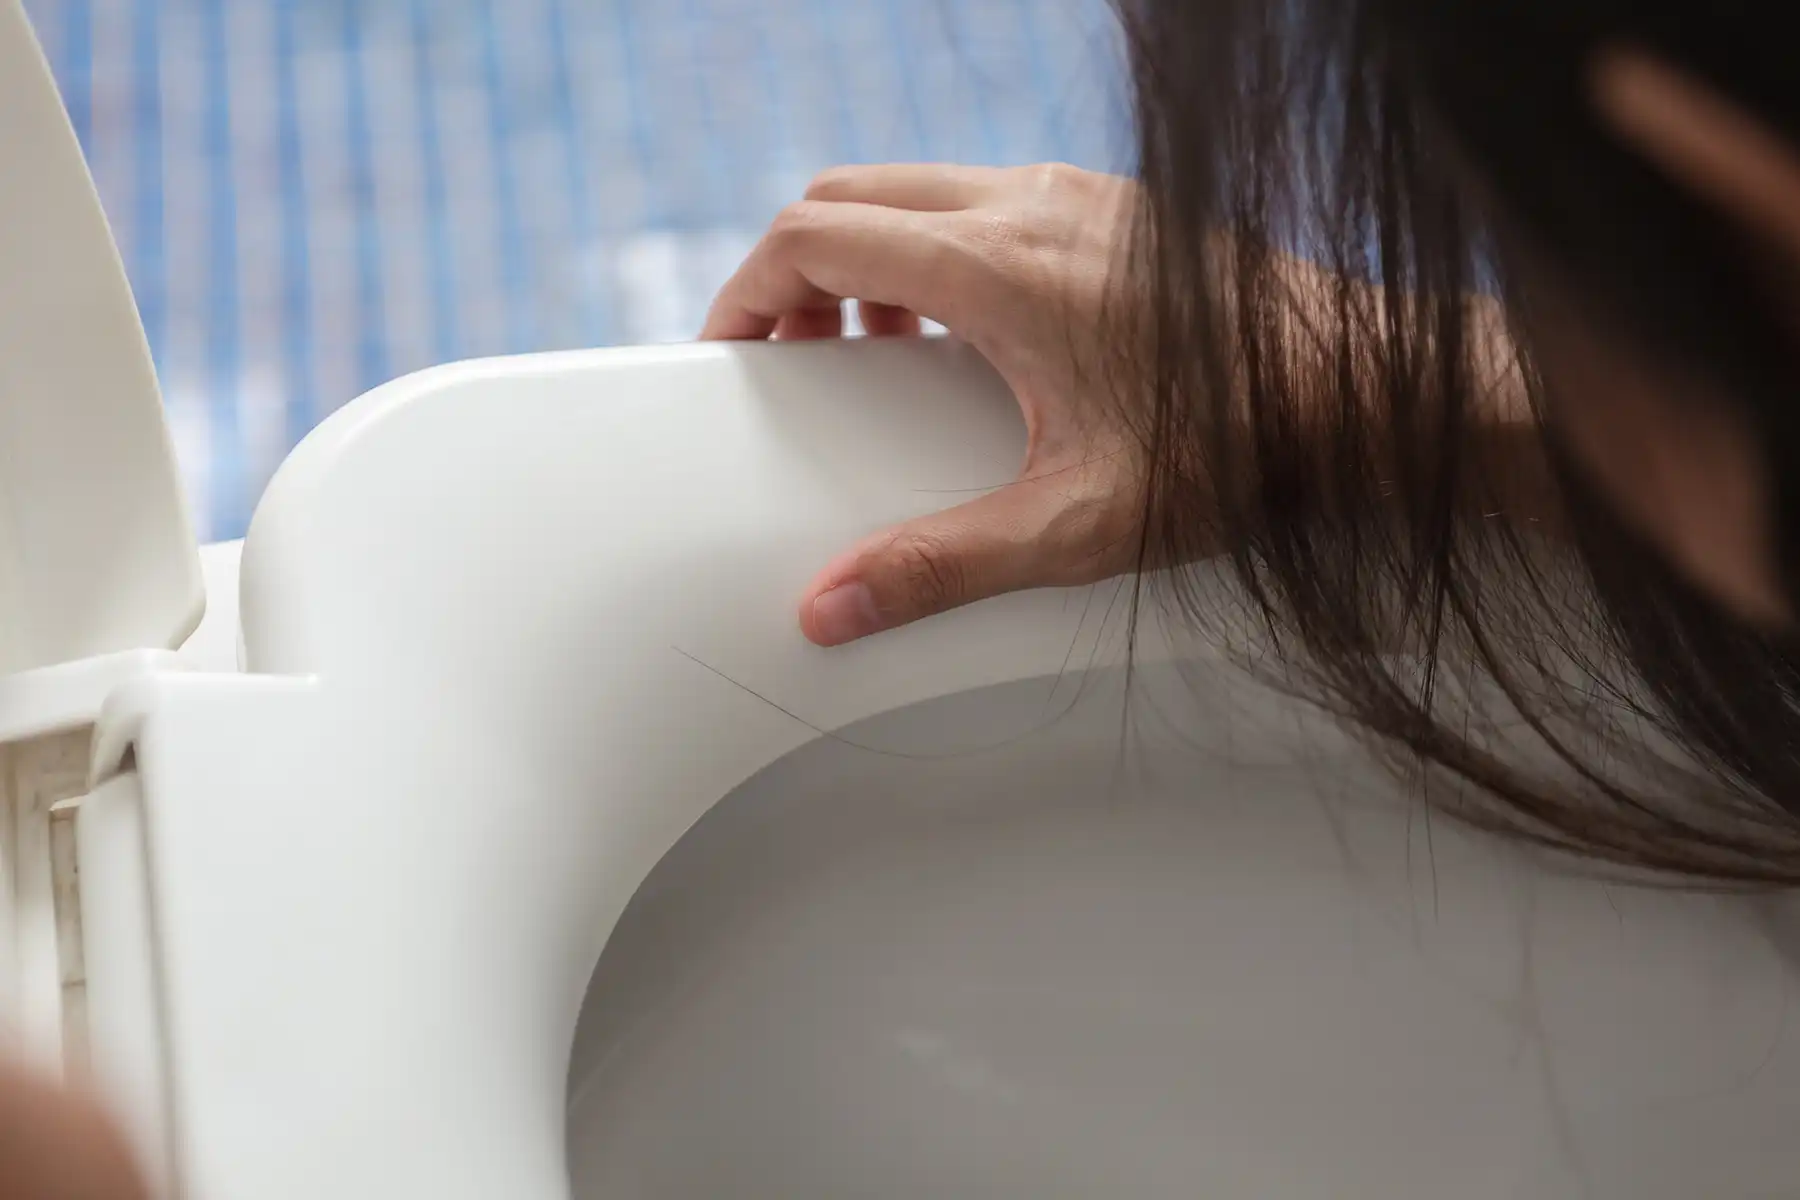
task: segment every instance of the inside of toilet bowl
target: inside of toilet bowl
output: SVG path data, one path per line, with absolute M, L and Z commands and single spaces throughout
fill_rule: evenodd
M 654 870 L 616 930 L 594 975 L 571 1059 L 569 1165 L 578 1200 L 630 1197 L 1267 1197 L 1684 1197 L 1772 1189 L 1800 1167 L 1777 1123 L 1800 1094 L 1800 1038 L 1782 1038 L 1793 970 L 1738 901 L 1625 891 L 1556 872 L 1438 822 L 1435 826 L 1355 749 L 1268 698 L 1152 669 L 1140 672 L 1128 710 L 1119 674 L 1016 683 L 891 713 L 790 754 L 727 796 Z M 1046 714 L 1031 735 L 943 756 L 931 748 L 1018 727 L 1030 712 Z

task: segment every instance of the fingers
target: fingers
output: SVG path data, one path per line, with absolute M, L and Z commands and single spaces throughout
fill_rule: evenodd
M 785 315 L 802 311 L 823 311 L 845 297 L 906 310 L 953 326 L 971 304 L 969 258 L 945 216 L 864 204 L 805 201 L 786 209 L 714 301 L 701 337 L 708 340 L 761 339 L 774 333 Z
M 910 523 L 871 538 L 838 559 L 820 575 L 801 602 L 801 626 L 807 637 L 819 645 L 835 646 L 1010 590 L 1029 574 L 1023 559 L 1032 554 L 1028 517 L 1011 487 L 960 507 Z
M 780 341 L 795 341 L 833 339 L 843 337 L 845 325 L 844 313 L 840 303 L 830 307 L 814 310 L 798 310 L 779 317 L 773 337 Z M 906 309 L 866 302 L 859 302 L 859 314 L 863 330 L 871 337 L 918 337 L 922 334 L 921 318 Z
M 918 315 L 906 309 L 864 301 L 859 303 L 859 314 L 864 331 L 871 337 L 918 337 L 921 333 L 921 321 Z
M 796 341 L 842 338 L 845 330 L 845 315 L 840 303 L 827 308 L 789 312 L 778 319 L 774 335 L 778 341 Z M 863 331 L 871 337 L 919 337 L 922 331 L 920 318 L 906 309 L 866 302 L 859 302 L 859 315 Z
M 774 333 L 775 340 L 790 341 L 833 339 L 842 337 L 844 321 L 841 302 L 834 301 L 829 307 L 814 309 L 800 309 L 784 314 L 778 319 Z
M 878 337 L 917 337 L 926 318 L 943 326 L 988 357 L 1020 400 L 1035 460 L 1057 459 L 1060 465 L 945 513 L 919 520 L 865 541 L 833 562 L 809 587 L 800 605 L 803 630 L 815 642 L 833 646 L 1011 590 L 1092 582 L 1133 568 L 1140 506 L 1132 506 L 1120 449 L 1089 431 L 1078 413 L 1063 340 L 1081 334 L 1057 310 L 1101 311 L 1104 275 L 1130 184 L 1053 165 L 1025 170 L 906 165 L 837 169 L 817 177 L 804 200 L 784 211 L 715 300 L 702 336 L 709 339 L 800 339 L 842 336 L 844 299 L 857 301 L 864 330 Z
M 922 212 L 950 212 L 974 207 L 992 196 L 1006 175 L 1002 169 L 934 164 L 898 164 L 890 165 L 838 167 L 822 172 L 809 187 L 804 198 L 814 201 L 871 204 Z
M 842 336 L 841 297 L 858 298 L 864 331 L 876 337 L 914 337 L 921 333 L 916 301 L 888 300 L 886 296 L 929 296 L 930 282 L 896 270 L 905 255 L 942 247 L 943 225 L 908 220 L 899 213 L 946 214 L 973 207 L 992 195 L 1007 173 L 999 169 L 932 164 L 839 167 L 821 173 L 808 188 L 805 199 L 782 214 L 755 253 L 718 297 L 701 338 L 708 340 L 749 339 L 807 340 Z M 824 283 L 820 276 L 836 276 L 837 287 Z M 885 246 L 875 244 L 881 238 L 893 239 Z
M 961 506 L 907 523 L 866 540 L 842 555 L 817 576 L 802 598 L 800 617 L 804 635 L 821 646 L 836 646 L 994 596 L 1031 587 L 1069 586 L 1096 581 L 1130 569 L 1136 543 L 1130 535 L 1131 513 L 1123 521 L 1111 487 L 1098 476 L 1075 468 L 1034 475 Z

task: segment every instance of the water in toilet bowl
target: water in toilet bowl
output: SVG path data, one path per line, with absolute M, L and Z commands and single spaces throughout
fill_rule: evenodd
M 677 846 L 640 889 L 597 968 L 571 1061 L 568 1137 L 575 1196 L 584 1200 L 654 1197 L 1250 1197 L 1675 1198 L 1770 1195 L 1800 1169 L 1783 1117 L 1800 1101 L 1800 1040 L 1786 1032 L 1793 966 L 1769 936 L 1765 910 L 1732 900 L 1651 894 L 1564 875 L 1425 817 L 1341 738 L 1266 699 L 1202 697 L 1181 711 L 1187 681 L 1148 670 L 1124 722 L 1117 675 L 1090 676 L 1069 705 L 1071 681 L 1016 684 L 895 712 L 793 753 L 737 789 Z M 971 745 L 1034 711 L 1047 714 L 1038 733 L 978 753 L 933 756 L 933 745 Z

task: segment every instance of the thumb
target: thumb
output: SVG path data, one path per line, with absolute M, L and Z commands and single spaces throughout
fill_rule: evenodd
M 1016 483 L 967 504 L 875 534 L 838 557 L 814 579 L 801 601 L 801 627 L 808 639 L 822 646 L 835 646 L 1013 590 L 1052 583 L 1040 568 L 1048 559 L 1045 542 L 1052 515 L 1045 512 L 1045 498 L 1026 485 Z

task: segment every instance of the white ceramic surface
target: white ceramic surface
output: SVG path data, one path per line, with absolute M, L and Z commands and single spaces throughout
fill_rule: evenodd
M 1135 722 L 1122 727 L 1103 676 L 1076 685 L 1071 669 L 1119 662 L 1122 622 L 1113 590 L 1012 596 L 834 653 L 807 646 L 794 628 L 793 599 L 814 567 L 853 536 L 1006 479 L 1020 459 L 1018 413 L 990 371 L 953 344 L 679 347 L 460 365 L 400 381 L 337 413 L 283 468 L 242 552 L 244 674 L 157 674 L 116 691 L 98 729 L 98 791 L 80 815 L 85 860 L 147 864 L 82 892 L 91 938 L 90 994 L 144 1116 L 135 1126 L 199 1200 L 486 1198 L 777 1196 L 1189 1196 L 1752 1197 L 1800 1176 L 1792 1145 L 1800 1062 L 1786 1027 L 1792 977 L 1759 912 L 1708 899 L 1638 896 L 1532 874 L 1407 809 L 1356 754 L 1205 657 L 1186 664 L 1191 693 L 1155 681 L 1169 645 L 1147 624 Z M 807 751 L 819 735 L 922 703 L 914 710 Z
M 807 573 L 848 538 L 1005 481 L 1020 463 L 1023 425 L 998 379 L 968 349 L 939 343 L 667 348 L 463 364 L 400 380 L 339 411 L 290 458 L 265 497 L 240 562 L 244 674 L 156 673 L 113 692 L 96 732 L 96 796 L 79 815 L 82 843 L 118 863 L 136 838 L 148 868 L 143 887 L 83 887 L 84 917 L 126 941 L 149 921 L 157 945 L 153 977 L 127 952 L 88 968 L 118 993 L 89 1003 L 125 1015 L 155 999 L 156 1021 L 108 1024 L 122 1059 L 154 1061 L 146 1030 L 160 1030 L 166 1114 L 141 1113 L 140 1137 L 165 1138 L 171 1171 L 197 1197 L 563 1196 L 568 1185 L 562 1127 L 569 1044 L 589 974 L 618 914 L 658 859 L 724 793 L 813 734 L 901 705 L 1112 653 L 1094 595 L 1045 593 L 1007 598 L 869 645 L 827 654 L 800 639 L 792 606 Z
M 844 732 L 858 743 L 919 754 L 986 735 L 1002 750 L 912 761 L 822 740 L 790 755 L 729 796 L 656 868 L 621 921 L 593 979 L 571 1065 L 570 1160 L 578 1200 L 922 1196 L 1312 1200 L 1681 1200 L 1786 1196 L 1800 1172 L 1800 1025 L 1792 1015 L 1795 969 L 1778 909 L 1740 901 L 1648 894 L 1544 871 L 1486 842 L 1423 821 L 1359 755 L 1316 727 L 1302 740 L 1284 706 L 1212 669 L 1182 680 L 1155 669 L 1138 679 L 1133 719 L 1121 730 L 1118 675 L 1089 679 L 1077 704 L 1071 680 L 1006 685 L 899 711 Z M 1067 714 L 1021 739 L 1015 730 L 1048 712 Z

